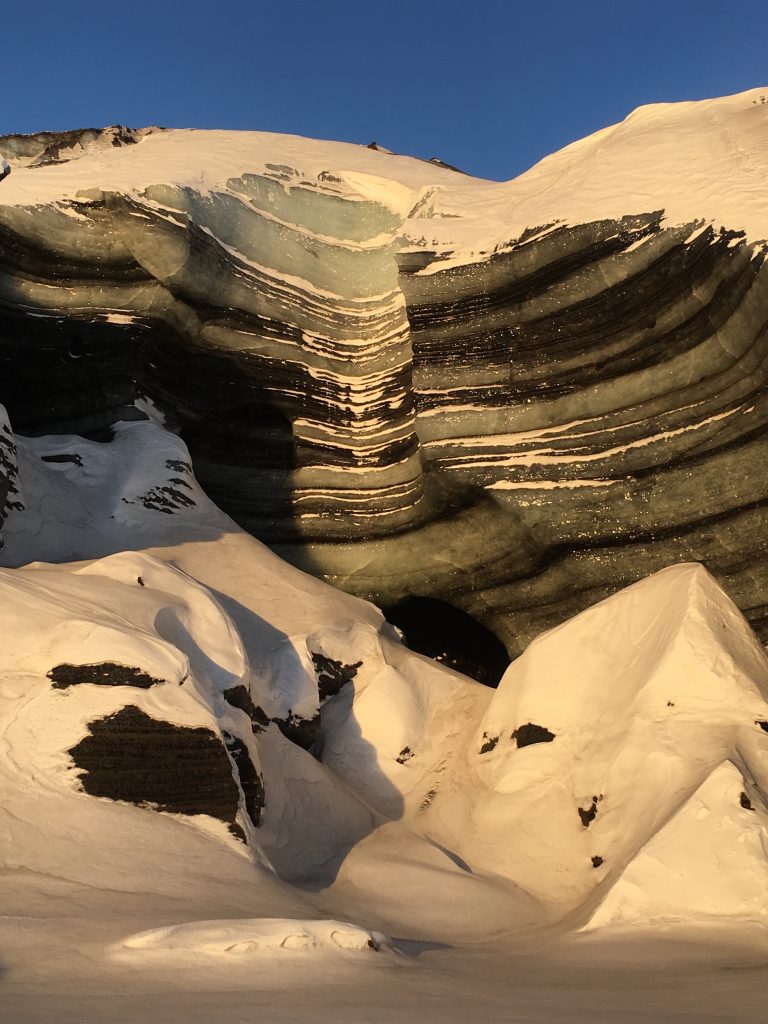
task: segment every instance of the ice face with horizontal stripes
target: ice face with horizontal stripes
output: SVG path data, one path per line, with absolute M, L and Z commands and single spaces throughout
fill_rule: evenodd
M 514 655 L 536 635 L 625 584 L 682 559 L 700 560 L 726 585 L 761 636 L 765 628 L 765 474 L 753 471 L 764 459 L 766 335 L 766 107 L 755 90 L 718 100 L 650 106 L 542 161 L 512 182 L 481 181 L 442 166 L 370 148 L 263 133 L 111 128 L 2 138 L 0 153 L 11 169 L 0 190 L 2 393 L 16 430 L 24 433 L 100 432 L 148 407 L 188 445 L 198 478 L 209 496 L 249 531 L 325 581 L 390 608 L 414 596 L 456 606 L 496 634 Z

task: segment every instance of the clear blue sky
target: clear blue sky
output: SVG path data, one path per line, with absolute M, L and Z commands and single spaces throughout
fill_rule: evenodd
M 501 179 L 516 175 L 546 154 L 621 118 L 642 103 L 712 97 L 768 84 L 768 0 L 635 0 L 526 0 L 355 0 L 247 0 L 124 1 L 14 0 L 0 14 L 3 45 L 0 54 L 0 134 L 114 124 L 269 130 L 362 143 L 374 140 L 395 151 L 443 159 L 477 175 Z

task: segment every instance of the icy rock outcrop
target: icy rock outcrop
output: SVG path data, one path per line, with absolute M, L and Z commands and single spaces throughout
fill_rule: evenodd
M 0 547 L 2 542 L 2 527 L 9 512 L 13 510 L 23 511 L 24 506 L 19 487 L 19 472 L 16 443 L 5 409 L 0 405 Z
M 424 162 L 357 147 L 254 133 L 108 130 L 0 140 L 15 169 L 0 191 L 0 359 L 5 399 L 17 430 L 98 432 L 120 417 L 135 416 L 135 396 L 149 396 L 187 440 L 204 489 L 242 525 L 324 579 L 388 606 L 412 595 L 447 600 L 483 622 L 516 654 L 536 634 L 625 584 L 683 557 L 705 563 L 728 588 L 762 636 L 766 627 L 766 475 L 753 471 L 765 458 L 768 280 L 765 262 L 766 107 L 755 92 L 703 103 L 651 106 L 549 158 L 512 183 L 482 182 Z

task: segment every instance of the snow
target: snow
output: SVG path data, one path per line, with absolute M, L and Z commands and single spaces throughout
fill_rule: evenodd
M 768 720 L 768 659 L 733 604 L 699 565 L 676 565 L 622 591 L 534 642 L 493 691 L 406 650 L 376 609 L 292 569 L 229 521 L 185 474 L 193 501 L 167 515 L 138 500 L 189 459 L 181 441 L 151 421 L 119 424 L 109 445 L 72 437 L 17 439 L 24 508 L 10 511 L 3 561 L 0 583 L 8 630 L 3 650 L 1 684 L 4 862 L 25 873 L 34 892 L 50 876 L 106 894 L 119 877 L 122 891 L 154 893 L 156 902 L 136 929 L 107 898 L 100 912 L 110 942 L 98 946 L 100 962 L 137 956 L 223 956 L 230 947 L 272 949 L 294 934 L 312 956 L 335 945 L 324 919 L 352 922 L 356 942 L 376 931 L 400 937 L 392 943 L 513 943 L 533 933 L 563 935 L 592 918 L 587 935 L 672 922 L 682 927 L 764 927 L 768 892 L 763 796 L 768 790 L 768 740 L 759 723 Z M 216 818 L 169 813 L 89 795 L 79 785 L 68 753 L 88 732 L 89 723 L 131 704 L 159 721 L 239 736 L 264 781 L 267 803 L 259 829 L 239 815 L 249 839 L 246 848 Z M 350 683 L 322 707 L 323 743 L 315 756 L 291 744 L 273 724 L 253 735 L 245 713 L 226 702 L 225 691 L 244 685 L 269 718 L 314 717 L 319 707 L 313 655 L 356 666 Z M 148 689 L 87 685 L 53 688 L 48 673 L 58 664 L 134 665 L 158 681 Z M 52 561 L 59 550 L 74 562 L 31 562 L 35 550 Z M 41 454 L 78 455 L 69 462 L 43 462 Z M 239 903 L 245 885 L 255 913 Z M 740 805 L 741 785 L 755 810 Z
M 162 182 L 204 193 L 229 193 L 244 174 L 265 174 L 284 188 L 322 190 L 383 204 L 404 221 L 405 246 L 475 249 L 490 253 L 535 224 L 574 223 L 664 209 L 668 224 L 711 223 L 746 233 L 752 242 L 768 239 L 768 212 L 764 199 L 764 182 L 768 167 L 768 104 L 759 102 L 766 89 L 754 89 L 723 98 L 640 107 L 621 122 L 573 144 L 543 160 L 513 181 L 496 183 L 461 175 L 427 162 L 339 142 L 319 141 L 272 133 L 186 130 L 152 131 L 134 145 L 84 148 L 60 164 L 33 167 L 17 165 L 0 192 L 0 207 L 58 203 L 64 211 L 72 200 L 95 198 L 95 191 L 141 193 Z M 453 261 L 449 257 L 429 267 L 426 274 L 445 268 Z
M 0 586 L 5 628 L 0 658 L 0 971 L 6 978 L 0 1020 L 82 1024 L 211 1020 L 338 1021 L 599 1020 L 760 1020 L 768 968 L 768 658 L 733 603 L 700 565 L 676 564 L 618 593 L 534 641 L 493 691 L 407 650 L 378 609 L 293 569 L 227 518 L 198 487 L 182 440 L 166 431 L 152 403 L 140 401 L 147 420 L 119 423 L 109 444 L 72 436 L 15 438 L 20 492 L 3 528 Z M 271 175 L 281 188 L 340 194 L 393 211 L 407 247 L 417 239 L 465 253 L 535 223 L 572 222 L 664 208 L 669 224 L 723 223 L 757 241 L 768 236 L 764 184 L 768 163 L 768 109 L 757 90 L 718 100 L 648 107 L 547 159 L 512 183 L 480 182 L 423 162 L 342 144 L 261 133 L 154 131 L 128 147 L 79 145 L 64 163 L 34 167 L 18 161 L 0 189 L 0 212 L 55 203 L 67 219 L 100 190 L 142 194 L 156 186 L 188 187 L 206 195 L 239 196 L 244 174 Z M 241 791 L 236 815 L 245 843 L 220 818 L 88 793 L 72 753 L 94 724 L 129 707 L 170 726 L 237 738 L 264 786 L 265 806 L 257 825 Z M 51 685 L 55 666 L 131 666 L 153 678 L 152 685 Z M 556 427 L 517 435 L 533 447 L 517 463 L 574 460 L 555 453 Z M 320 717 L 322 733 L 310 752 L 291 742 L 278 727 Z M 324 699 L 318 688 L 318 658 L 351 672 L 338 694 Z M 257 722 L 226 697 L 235 687 L 247 692 L 262 716 Z M 122 305 L 102 315 L 113 324 L 130 324 L 136 315 Z M 600 488 L 611 481 L 596 479 L 535 485 Z M 700 419 L 686 431 L 752 410 L 743 408 Z M 376 248 L 390 236 L 377 232 L 348 246 Z M 664 443 L 681 431 L 669 430 L 635 444 Z M 502 480 L 490 486 L 515 491 L 534 485 Z M 373 374 L 355 386 L 377 387 Z
M 244 957 L 267 953 L 300 954 L 321 950 L 332 951 L 366 952 L 377 949 L 388 940 L 382 933 L 372 933 L 344 922 L 326 921 L 257 918 L 257 919 L 197 922 L 151 930 L 130 936 L 116 946 L 113 955 L 134 958 L 168 951 Z

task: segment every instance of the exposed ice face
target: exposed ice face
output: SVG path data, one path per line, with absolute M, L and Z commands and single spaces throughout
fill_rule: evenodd
M 358 147 L 255 133 L 109 130 L 0 140 L 15 169 L 0 191 L 3 391 L 18 431 L 94 433 L 148 405 L 187 440 L 203 489 L 244 527 L 331 583 L 388 607 L 412 596 L 451 601 L 492 631 L 513 656 L 538 634 L 617 588 L 683 557 L 705 563 L 730 590 L 760 632 L 766 628 L 764 553 L 748 571 L 744 537 L 764 536 L 765 479 L 752 468 L 765 460 L 767 275 L 765 253 L 766 107 L 755 92 L 702 103 L 652 106 L 548 159 L 512 183 L 482 182 L 426 163 Z

